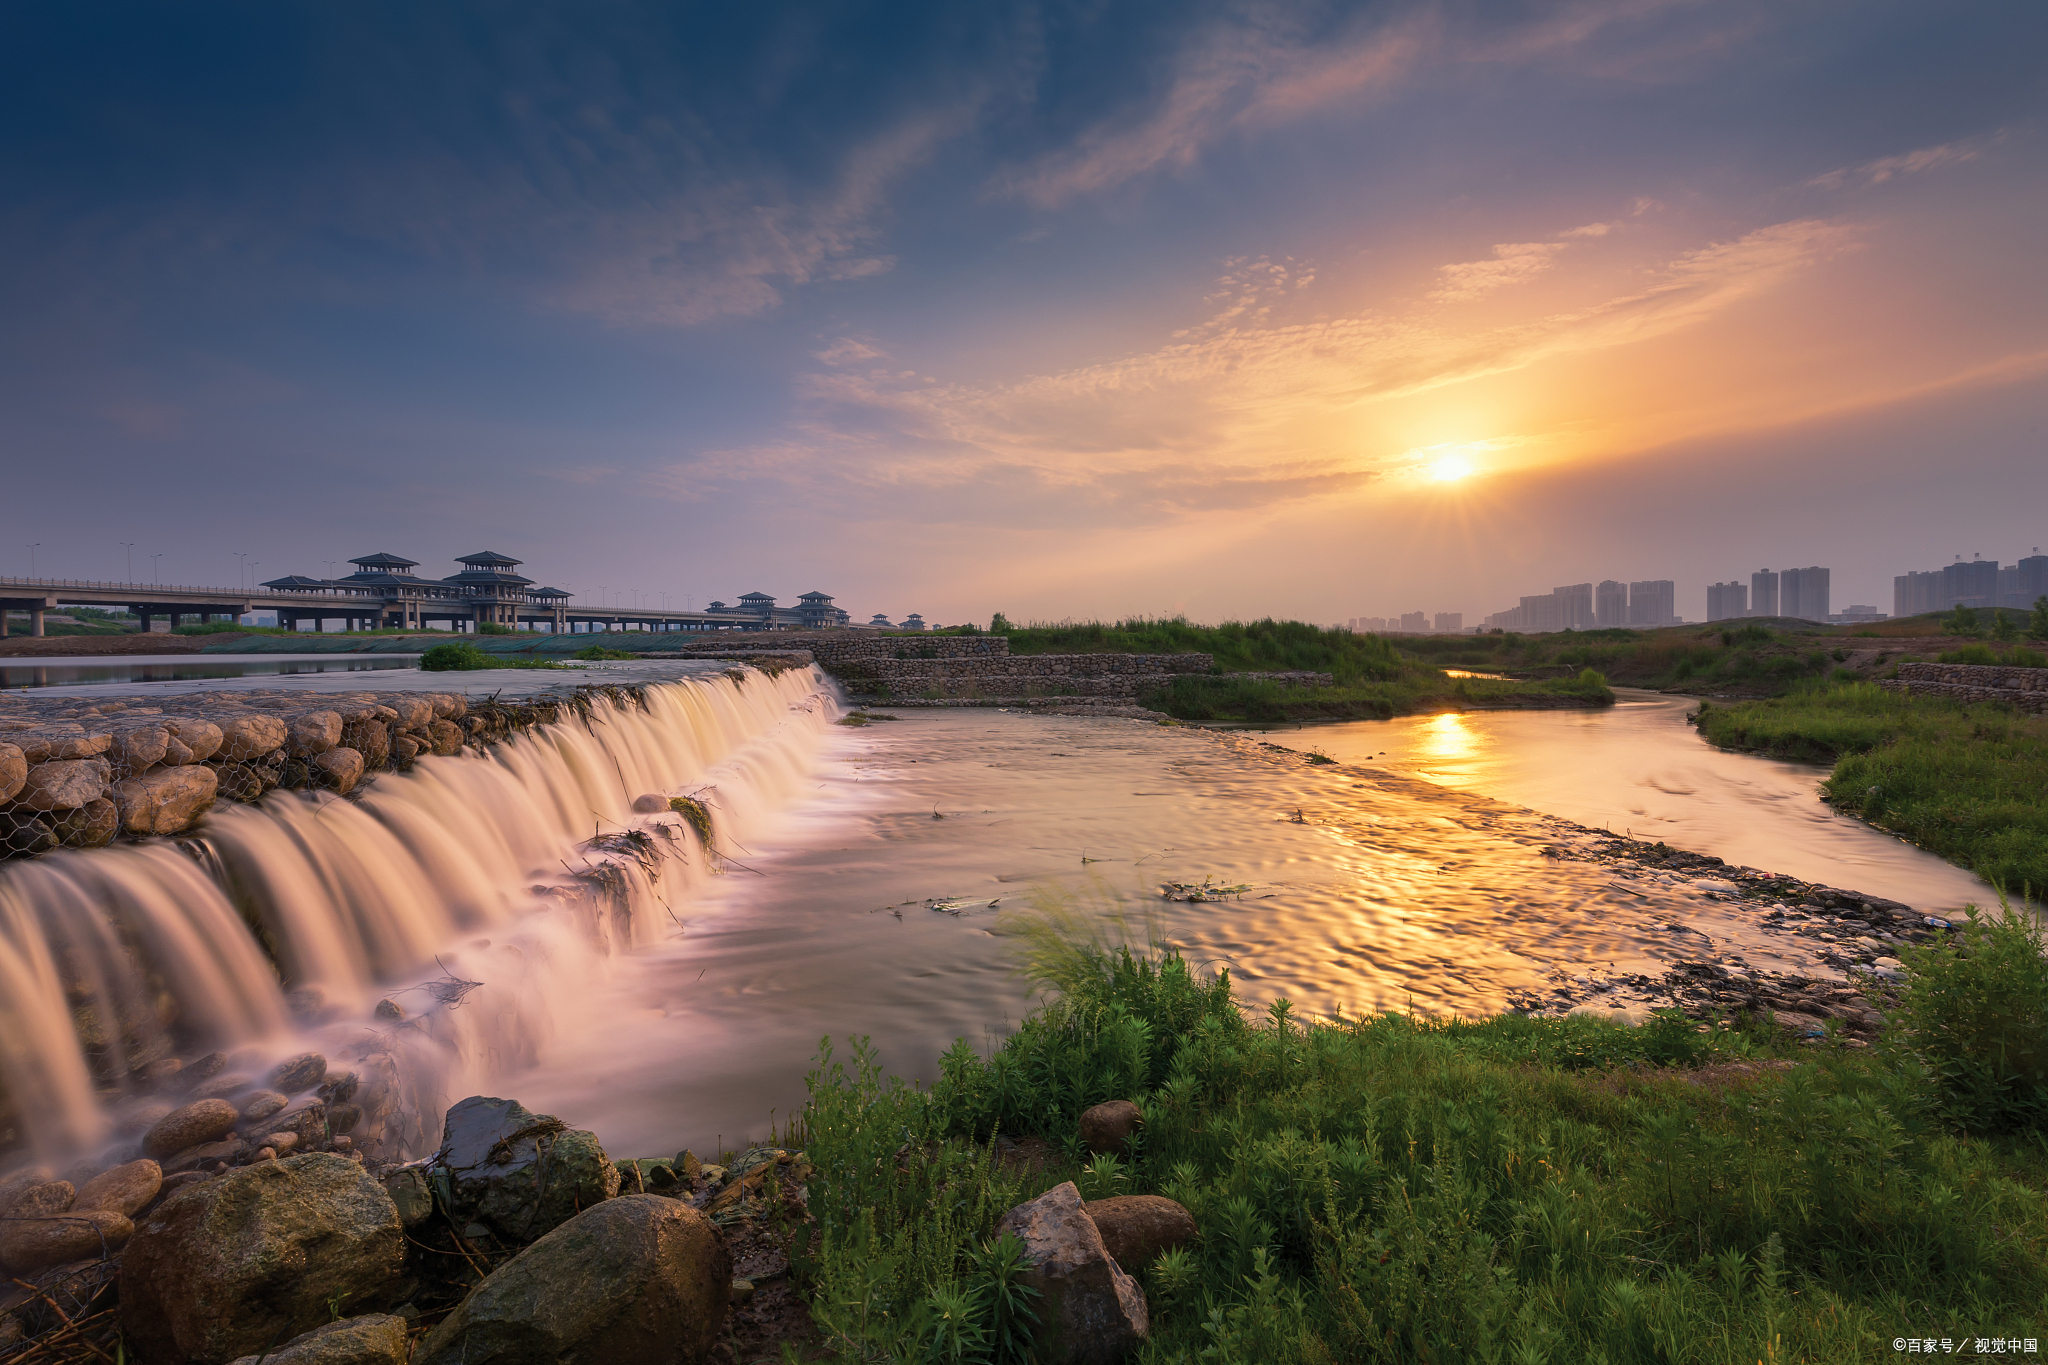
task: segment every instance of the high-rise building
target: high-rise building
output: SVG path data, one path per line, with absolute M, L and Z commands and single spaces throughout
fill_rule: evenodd
M 1829 615 L 1830 569 L 1815 566 L 1801 569 L 1786 569 L 1780 576 L 1780 614 L 1789 618 L 1825 623 Z
M 1960 605 L 1971 608 L 1989 608 L 1999 605 L 1999 578 L 1997 561 L 1978 558 L 1970 561 L 1958 560 L 1944 568 L 1940 609 L 1944 610 Z
M 1941 570 L 1925 572 L 1912 572 L 1894 577 L 1894 597 L 1893 616 L 1898 617 L 1913 616 L 1943 610 L 1941 595 L 1944 584 L 1944 575 Z
M 1749 615 L 1761 617 L 1774 617 L 1780 614 L 1780 589 L 1779 575 L 1766 568 L 1751 575 Z
M 1425 613 L 1418 611 L 1403 614 L 1400 619 L 1400 629 L 1403 633 L 1418 634 L 1428 633 L 1428 619 Z
M 1622 627 L 1628 625 L 1628 589 L 1626 584 L 1613 580 L 1602 580 L 1595 589 L 1595 612 L 1596 624 L 1601 627 Z
M 1675 605 L 1675 583 L 1670 580 L 1635 581 L 1630 584 L 1629 621 L 1630 626 L 1658 627 L 1676 622 Z
M 1552 593 L 1558 600 L 1559 628 L 1578 630 L 1593 628 L 1596 623 L 1592 582 L 1556 587 Z
M 1710 584 L 1707 591 L 1707 620 L 1711 622 L 1742 617 L 1748 614 L 1748 586 L 1738 581 Z
M 2001 570 L 2001 587 L 2004 606 L 2030 610 L 2038 599 L 2048 595 L 2048 555 L 2043 555 L 2036 546 L 2033 555 L 2019 560 L 2012 568 L 2013 577 L 2009 585 L 2005 581 L 2005 570 Z
M 1461 613 L 1436 612 L 1434 618 L 1434 632 L 1440 634 L 1460 633 L 1463 629 Z

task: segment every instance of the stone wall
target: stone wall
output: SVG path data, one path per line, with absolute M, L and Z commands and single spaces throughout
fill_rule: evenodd
M 362 691 L 322 694 L 269 690 L 201 692 L 138 701 L 0 693 L 0 858 L 31 856 L 60 847 L 101 847 L 118 838 L 182 834 L 220 800 L 253 802 L 274 789 L 322 789 L 345 796 L 379 769 L 408 769 L 420 754 L 449 754 L 587 709 L 596 695 L 637 696 L 632 687 L 580 688 L 572 695 L 515 702 L 471 701 L 452 693 Z
M 1964 702 L 1997 702 L 2035 713 L 2048 712 L 2048 669 L 2024 668 L 2001 665 L 1955 665 L 1921 662 L 1901 663 L 1896 680 L 1882 680 L 1879 685 L 1887 689 L 1919 695 L 1941 696 Z

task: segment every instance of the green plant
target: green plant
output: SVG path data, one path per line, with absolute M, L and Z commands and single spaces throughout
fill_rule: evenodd
M 2037 597 L 2029 615 L 2026 634 L 2029 639 L 2040 640 L 2048 640 L 2048 596 Z
M 1979 628 L 1977 611 L 1958 602 L 1951 613 L 1943 619 L 1942 626 L 1948 633 L 1965 637 L 1977 635 Z
M 511 635 L 517 632 L 512 627 L 502 623 L 487 621 L 480 621 L 475 623 L 475 629 L 478 634 L 499 636 L 504 635 Z
M 581 660 L 595 661 L 610 660 L 628 660 L 638 657 L 629 651 L 613 650 L 597 644 L 593 644 L 573 653 L 572 657 Z
M 2004 904 L 1998 914 L 1987 916 L 1971 905 L 1954 933 L 1937 935 L 1930 944 L 1900 950 L 1910 972 L 1890 1042 L 1923 1065 L 1952 1122 L 1974 1132 L 2037 1131 L 2048 1125 L 2048 961 L 2041 922 L 2023 905 Z
M 419 666 L 424 671 L 449 671 L 486 669 L 498 666 L 496 661 L 468 641 L 437 644 L 422 653 Z
M 2019 637 L 2020 629 L 2018 623 L 2001 608 L 1993 611 L 1993 621 L 1989 632 L 1992 638 L 2003 643 L 2009 643 Z

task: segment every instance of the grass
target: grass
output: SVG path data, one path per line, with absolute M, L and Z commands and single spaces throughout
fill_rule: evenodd
M 1097 943 L 1054 914 L 1028 931 L 1029 962 L 1047 1002 L 987 1056 L 956 1043 L 929 1091 L 886 1079 L 864 1044 L 845 1063 L 825 1045 L 798 1133 L 818 1171 L 809 1198 L 817 1226 L 795 1268 L 828 1345 L 844 1360 L 997 1362 L 1024 1358 L 996 1341 L 993 1301 L 1003 1284 L 992 1226 L 1006 1208 L 1071 1179 L 1086 1197 L 1155 1192 L 1187 1206 L 1199 1240 L 1132 1271 L 1148 1291 L 1154 1333 L 1139 1362 L 1495 1362 L 1499 1365 L 1871 1361 L 1891 1358 L 1894 1337 L 2036 1335 L 2048 1304 L 2048 1159 L 2033 1127 L 1963 1127 L 1932 1053 L 1957 998 L 2024 1016 L 2023 1038 L 2037 1041 L 2048 1006 L 2038 930 L 2006 930 L 2002 989 L 1972 990 L 1983 944 L 1951 957 L 1944 995 L 1930 992 L 1883 1049 L 1799 1048 L 1762 1029 L 1697 1027 L 1674 1013 L 1638 1031 L 1583 1019 L 1424 1020 L 1400 1015 L 1304 1022 L 1283 999 L 1249 1018 L 1225 973 L 1207 977 L 1172 952 Z M 1077 1114 L 1110 1098 L 1135 1100 L 1145 1116 L 1138 1144 L 1126 1157 L 1088 1157 L 1074 1145 Z M 1050 1167 L 999 1161 L 994 1134 L 1040 1135 L 1055 1145 Z
M 2048 717 L 2023 715 L 1996 704 L 1964 704 L 1944 698 L 1890 692 L 1866 681 L 1809 686 L 1777 700 L 1703 706 L 1695 719 L 1703 736 L 1721 747 L 1836 764 L 1823 789 L 1830 803 L 1968 868 L 2014 893 L 2048 889 Z
M 552 660 L 521 658 L 484 652 L 471 643 L 465 641 L 439 644 L 428 649 L 421 655 L 419 667 L 427 671 L 465 671 L 489 669 L 561 669 L 569 666 Z

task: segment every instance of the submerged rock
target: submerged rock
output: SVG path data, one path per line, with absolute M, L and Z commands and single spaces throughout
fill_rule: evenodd
M 1013 1233 L 1025 1244 L 1028 1269 L 1021 1279 L 1042 1293 L 1038 1339 L 1041 1359 L 1049 1365 L 1108 1365 L 1139 1345 L 1149 1336 L 1149 1314 L 1142 1288 L 1111 1258 L 1097 1225 L 1088 1215 L 1074 1183 L 1068 1182 L 1006 1213 L 996 1226 L 996 1234 Z
M 235 1128 L 239 1115 L 233 1105 L 219 1098 L 203 1098 L 175 1110 L 152 1126 L 142 1140 L 145 1154 L 158 1158 L 173 1156 L 201 1144 L 216 1142 Z
M 327 1074 L 327 1061 L 320 1053 L 305 1053 L 291 1058 L 277 1065 L 270 1074 L 268 1081 L 271 1089 L 289 1096 L 321 1085 Z
M 613 1198 L 619 1190 L 620 1174 L 591 1132 L 571 1129 L 552 1116 L 534 1114 L 512 1100 L 475 1096 L 459 1101 L 446 1115 L 443 1141 L 433 1160 L 433 1174 L 455 1219 L 480 1221 L 516 1245 L 543 1235 L 585 1209 Z
M 96 1259 L 120 1249 L 134 1232 L 129 1218 L 115 1209 L 78 1209 L 72 1184 L 66 1181 L 51 1181 L 31 1187 L 15 1196 L 0 1226 L 0 1263 L 15 1275 L 24 1275 L 70 1261 Z
M 402 1287 L 403 1237 L 397 1211 L 383 1188 L 354 1162 L 331 1154 L 318 1153 L 253 1165 L 181 1190 L 161 1203 L 137 1231 L 123 1258 L 120 1286 L 121 1327 L 145 1360 L 184 1360 L 216 1365 L 259 1353 L 332 1320 L 332 1305 L 371 1311 L 394 1303 Z
M 332 1322 L 294 1339 L 276 1350 L 239 1358 L 233 1365 L 407 1365 L 407 1319 L 398 1315 L 370 1314 Z
M 143 1159 L 117 1166 L 94 1177 L 78 1189 L 73 1208 L 111 1210 L 131 1218 L 157 1196 L 163 1182 L 163 1173 L 157 1162 Z
M 424 1341 L 412 1365 L 454 1365 L 487 1361 L 494 1365 L 693 1365 L 707 1360 L 723 1324 L 732 1277 L 731 1257 L 708 1218 L 684 1203 L 652 1194 L 610 1199 L 569 1219 L 492 1274 Z

